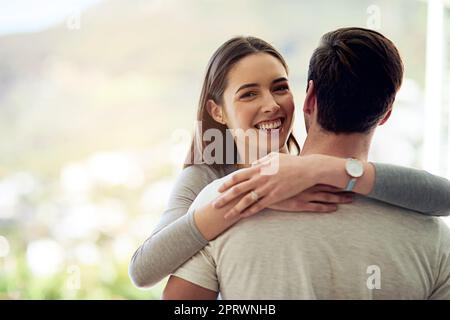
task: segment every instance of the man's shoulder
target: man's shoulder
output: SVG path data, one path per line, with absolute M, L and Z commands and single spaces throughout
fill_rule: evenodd
M 450 252 L 450 217 L 444 217 L 446 218 L 439 217 L 435 217 L 437 221 L 436 223 L 437 225 L 440 240 L 444 247 Z
M 218 190 L 221 185 L 229 179 L 234 174 L 240 170 L 238 170 L 230 173 L 226 175 L 221 177 L 217 177 L 217 178 L 209 182 L 199 193 L 195 199 L 191 206 L 197 208 L 207 204 L 208 203 L 217 198 L 220 194 Z
M 201 164 L 194 164 L 189 166 L 185 168 L 181 171 L 181 175 L 189 178 L 196 177 L 200 177 L 208 181 L 208 182 L 221 177 L 221 171 L 209 165 L 203 163 Z
M 200 192 L 197 196 L 192 204 L 192 207 L 196 207 L 197 208 L 207 204 L 216 198 L 221 194 L 218 190 L 221 185 L 227 180 L 228 176 L 223 176 L 225 177 L 218 178 L 208 183 Z
M 433 216 L 425 214 L 405 208 L 393 205 L 366 197 L 362 196 L 357 196 L 353 204 L 346 206 L 342 206 L 347 210 L 357 212 L 358 214 L 362 214 L 375 221 L 379 221 L 379 223 L 385 223 L 391 225 L 397 225 L 409 228 L 425 234 L 432 234 L 445 232 L 449 229 L 445 221 L 442 217 Z
M 210 197 L 214 196 L 215 197 L 219 195 L 218 188 L 225 182 L 231 178 L 231 176 L 240 171 L 245 169 L 241 169 L 236 171 L 226 174 L 228 175 L 223 176 L 219 176 L 208 184 L 208 186 L 207 184 L 199 195 L 200 197 L 200 195 L 204 197 Z

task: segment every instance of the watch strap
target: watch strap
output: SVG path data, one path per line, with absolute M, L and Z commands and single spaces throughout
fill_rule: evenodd
M 352 191 L 356 183 L 357 178 L 351 178 L 348 183 L 344 190 L 345 191 Z

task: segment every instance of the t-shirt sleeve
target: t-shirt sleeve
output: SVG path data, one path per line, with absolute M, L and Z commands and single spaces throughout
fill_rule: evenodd
M 439 243 L 440 247 L 438 261 L 436 269 L 437 277 L 435 283 L 434 289 L 429 299 L 436 300 L 450 300 L 450 231 L 449 227 L 442 222 L 440 225 L 440 241 Z
M 388 164 L 380 163 L 373 163 L 376 172 L 375 183 L 372 191 L 368 197 L 424 214 L 439 216 L 446 216 L 450 215 L 450 181 L 444 178 L 431 174 L 426 171 Z
M 216 271 L 216 265 L 211 253 L 213 243 L 211 242 L 193 257 L 186 262 L 172 274 L 176 276 L 200 286 L 217 292 L 219 291 L 219 286 Z M 212 182 L 201 191 L 193 202 L 189 209 L 189 215 L 197 208 L 203 206 L 216 198 L 220 194 L 217 190 L 230 176 L 226 176 Z
M 193 257 L 187 261 L 179 268 L 172 274 L 176 276 L 190 282 L 207 289 L 219 292 L 219 285 L 216 270 L 216 265 L 213 258 L 209 252 L 208 247 L 201 250 Z

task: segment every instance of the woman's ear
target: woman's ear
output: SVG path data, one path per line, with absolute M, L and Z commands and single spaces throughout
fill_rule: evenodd
M 215 121 L 225 125 L 226 123 L 223 110 L 223 107 L 218 105 L 211 99 L 209 101 L 208 99 L 206 106 L 207 110 L 210 115 Z

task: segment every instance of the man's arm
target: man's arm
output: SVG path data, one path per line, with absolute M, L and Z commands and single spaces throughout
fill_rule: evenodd
M 210 253 L 211 248 L 209 244 L 172 273 L 167 283 L 162 296 L 162 299 L 167 300 L 195 300 L 200 299 L 204 300 L 217 299 L 219 288 L 219 283 L 216 272 L 216 265 L 214 259 Z
M 204 288 L 200 286 L 193 283 L 172 275 L 169 279 L 163 292 L 162 299 L 165 300 L 217 300 L 218 292 Z

